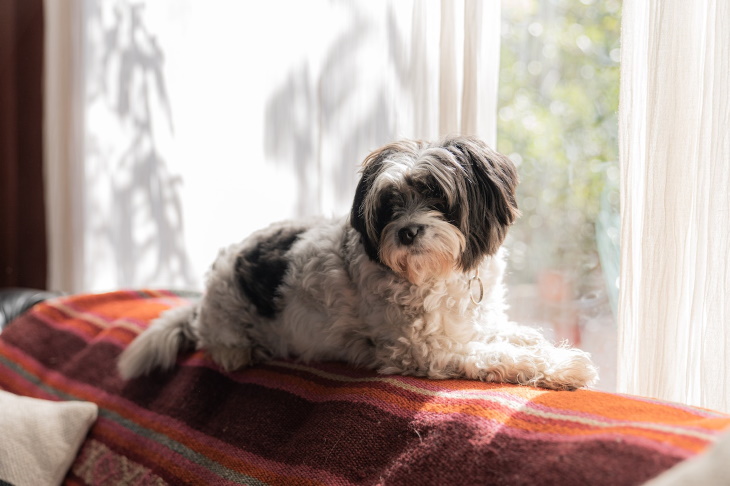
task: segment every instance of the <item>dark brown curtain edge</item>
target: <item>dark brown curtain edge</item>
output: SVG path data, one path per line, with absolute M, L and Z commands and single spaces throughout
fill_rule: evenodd
M 45 289 L 47 285 L 47 257 L 43 165 L 43 89 L 44 23 L 43 0 L 0 0 L 0 252 L 0 287 L 28 287 Z

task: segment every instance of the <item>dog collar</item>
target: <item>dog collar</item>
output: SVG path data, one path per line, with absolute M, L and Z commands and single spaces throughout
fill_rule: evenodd
M 483 299 L 484 295 L 484 290 L 483 283 L 479 275 L 479 270 L 477 266 L 475 275 L 469 279 L 468 284 L 468 289 L 470 298 L 472 302 L 476 305 L 480 304 Z M 479 293 L 478 298 L 475 298 L 474 293 L 472 290 L 475 283 L 478 285 L 478 291 Z

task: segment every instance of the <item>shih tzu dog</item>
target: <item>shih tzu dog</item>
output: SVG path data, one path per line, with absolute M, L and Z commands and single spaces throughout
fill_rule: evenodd
M 119 372 L 126 379 L 174 366 L 180 350 L 202 348 L 223 370 L 231 371 L 273 358 L 295 357 L 302 360 L 340 360 L 388 374 L 416 375 L 439 379 L 462 378 L 506 382 L 556 389 L 573 389 L 592 384 L 598 375 L 587 353 L 574 348 L 552 345 L 536 330 L 507 320 L 502 277 L 505 265 L 501 245 L 518 212 L 514 194 L 519 177 L 511 161 L 475 138 L 459 137 L 432 144 L 418 141 L 403 141 L 387 145 L 369 155 L 364 162 L 349 217 L 333 220 L 292 221 L 275 224 L 221 251 L 207 277 L 206 292 L 198 303 L 165 312 L 120 355 Z

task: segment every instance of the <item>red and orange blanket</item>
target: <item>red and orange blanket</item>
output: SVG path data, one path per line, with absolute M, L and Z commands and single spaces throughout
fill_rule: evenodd
M 304 364 L 281 360 L 232 373 L 221 373 L 200 351 L 181 357 L 177 369 L 126 382 L 116 374 L 116 357 L 161 311 L 187 302 L 184 297 L 165 291 L 124 291 L 105 294 L 73 296 L 46 301 L 11 324 L 0 336 L 0 388 L 20 395 L 56 400 L 82 400 L 97 403 L 100 411 L 66 478 L 66 484 L 333 484 L 490 484 L 637 485 L 709 447 L 730 424 L 730 415 L 647 399 L 592 391 L 558 392 L 526 387 L 459 380 L 438 381 L 398 376 L 383 376 L 337 363 Z

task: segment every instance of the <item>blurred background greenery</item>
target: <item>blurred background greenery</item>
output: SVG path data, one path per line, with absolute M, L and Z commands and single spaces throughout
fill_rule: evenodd
M 503 0 L 502 5 L 502 33 L 498 125 L 498 150 L 508 155 L 518 165 L 521 179 L 517 197 L 523 215 L 511 231 L 507 244 L 509 251 L 509 282 L 513 319 L 549 328 L 557 339 L 567 339 L 593 352 L 603 371 L 602 388 L 611 389 L 614 385 L 611 367 L 615 368 L 615 328 L 613 315 L 615 311 L 618 273 L 618 156 L 617 119 L 619 84 L 620 1 L 616 0 Z

